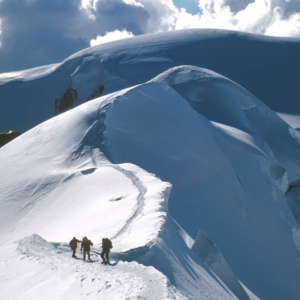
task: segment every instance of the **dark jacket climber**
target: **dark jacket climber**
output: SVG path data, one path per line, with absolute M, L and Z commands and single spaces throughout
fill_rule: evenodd
M 102 247 L 103 249 L 101 253 L 101 257 L 103 261 L 102 263 L 104 264 L 108 264 L 110 263 L 109 258 L 109 253 L 111 248 L 113 248 L 112 243 L 108 238 L 103 238 L 102 241 Z
M 76 255 L 77 243 L 81 243 L 81 241 L 76 239 L 76 237 L 73 237 L 73 238 L 70 242 L 69 244 L 73 252 L 72 257 L 75 257 L 76 259 Z
M 87 252 L 88 256 L 88 260 L 90 260 L 90 246 L 93 246 L 93 244 L 89 239 L 88 241 L 87 237 L 84 237 L 81 245 L 81 251 L 82 249 L 84 250 L 83 259 L 84 260 L 85 260 L 86 254 Z

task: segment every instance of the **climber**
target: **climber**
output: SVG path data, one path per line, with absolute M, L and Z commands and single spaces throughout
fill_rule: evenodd
M 92 260 L 90 258 L 90 246 L 93 246 L 93 244 L 89 239 L 88 241 L 87 237 L 84 237 L 81 245 L 81 251 L 83 248 L 84 252 L 83 255 L 83 259 L 85 262 L 86 254 L 88 254 L 88 260 Z
M 69 244 L 73 252 L 72 256 L 73 258 L 77 258 L 76 254 L 77 244 L 77 243 L 81 243 L 81 241 L 76 239 L 76 237 L 73 237 L 73 238 L 70 242 Z
M 101 257 L 103 261 L 102 264 L 108 264 L 110 263 L 109 258 L 109 253 L 111 248 L 113 248 L 112 243 L 108 238 L 103 238 L 102 241 L 102 247 L 103 249 L 101 253 Z

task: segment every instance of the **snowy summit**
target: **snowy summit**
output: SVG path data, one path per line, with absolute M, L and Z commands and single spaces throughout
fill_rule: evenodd
M 300 143 L 299 120 L 300 40 L 265 37 L 222 30 L 185 30 L 139 36 L 95 46 L 76 53 L 61 63 L 22 71 L 0 74 L 0 132 L 18 131 L 22 134 L 0 148 L 0 293 L 1 299 L 188 299 L 297 300 L 300 294 Z M 69 242 L 74 237 L 81 241 L 84 236 L 92 241 L 90 261 L 83 261 L 78 242 L 77 258 L 73 258 Z M 101 264 L 102 238 L 112 240 L 111 265 Z

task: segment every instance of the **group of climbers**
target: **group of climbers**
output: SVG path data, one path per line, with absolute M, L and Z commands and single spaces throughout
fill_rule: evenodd
M 83 261 L 87 260 L 86 259 L 86 253 L 88 256 L 88 260 L 92 260 L 90 258 L 90 247 L 94 245 L 93 244 L 86 236 L 84 237 L 83 237 L 82 241 L 79 240 L 75 237 L 71 240 L 69 244 L 73 252 L 72 255 L 73 258 L 77 258 L 76 253 L 76 251 L 78 243 L 81 243 L 81 253 L 83 249 Z M 101 251 L 102 264 L 108 264 L 110 263 L 109 256 L 110 249 L 113 248 L 112 243 L 108 238 L 103 238 L 102 241 L 102 253 Z

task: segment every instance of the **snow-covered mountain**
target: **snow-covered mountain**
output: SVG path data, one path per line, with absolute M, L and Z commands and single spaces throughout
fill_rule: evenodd
M 263 299 L 297 299 L 300 292 L 300 216 L 300 134 L 272 110 L 298 114 L 299 104 L 294 101 L 299 93 L 299 61 L 295 58 L 300 41 L 270 38 L 212 30 L 188 30 L 143 36 L 93 47 L 76 54 L 60 64 L 0 75 L 1 125 L 5 130 L 14 129 L 26 132 L 0 149 L 0 220 L 1 298 L 6 299 Z M 73 237 L 88 236 L 94 243 L 91 263 L 71 259 L 68 242 Z M 112 266 L 104 266 L 99 263 L 100 242 L 103 237 L 108 237 L 113 241 Z M 281 52 L 283 59 L 277 57 Z
M 228 31 L 192 29 L 187 30 L 144 35 L 117 41 L 89 48 L 75 54 L 59 64 L 46 66 L 23 71 L 0 74 L 0 131 L 9 130 L 17 130 L 23 133 L 44 121 L 70 108 L 84 103 L 88 100 L 148 81 L 171 68 L 182 65 L 191 65 L 209 69 L 229 78 L 246 88 L 274 111 L 291 114 L 300 114 L 299 96 L 300 92 L 300 63 L 298 58 L 300 50 L 300 39 L 293 39 L 266 37 Z

